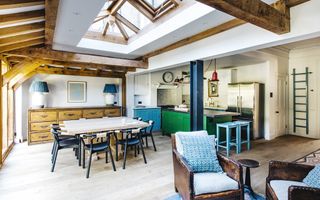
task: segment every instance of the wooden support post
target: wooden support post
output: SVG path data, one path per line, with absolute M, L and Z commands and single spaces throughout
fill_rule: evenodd
M 0 60 L 0 77 L 1 75 L 0 82 L 0 87 L 1 85 L 0 90 L 0 169 L 2 166 L 2 150 L 3 144 L 1 143 L 3 143 L 2 139 L 3 135 L 2 120 L 2 60 Z
M 190 75 L 191 80 L 190 89 L 190 119 L 191 131 L 203 130 L 203 62 L 202 60 L 198 60 L 196 61 L 191 61 L 190 64 Z
M 126 76 L 125 76 L 121 79 L 122 81 L 121 80 L 122 84 L 122 88 L 121 86 L 122 90 L 122 116 L 126 116 L 127 115 L 126 110 Z

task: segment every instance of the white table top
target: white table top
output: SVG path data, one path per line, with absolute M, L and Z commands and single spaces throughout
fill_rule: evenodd
M 105 118 L 85 119 L 64 121 L 64 123 L 65 127 L 62 129 L 66 131 L 66 134 L 71 135 L 81 134 L 88 133 L 93 133 L 106 131 L 117 130 L 133 129 L 138 128 L 144 128 L 149 126 L 149 124 L 145 122 L 126 117 L 113 117 L 109 118 Z

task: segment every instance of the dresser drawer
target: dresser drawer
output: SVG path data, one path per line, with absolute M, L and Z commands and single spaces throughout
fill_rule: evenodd
M 114 108 L 116 109 L 105 109 L 105 114 L 104 112 L 105 116 L 110 117 L 120 117 L 121 115 L 120 109 L 118 108 Z
M 56 121 L 57 117 L 57 116 L 56 112 L 51 111 L 49 112 L 31 112 L 30 115 L 30 120 L 31 122 L 35 122 L 52 121 Z
M 30 131 L 50 131 L 51 127 L 51 124 L 56 123 L 56 121 L 51 121 L 53 122 L 40 122 L 30 123 Z
M 100 118 L 104 116 L 103 110 L 99 109 L 87 109 L 89 110 L 84 110 L 83 113 L 83 118 Z
M 59 119 L 60 121 L 69 120 L 76 120 L 82 117 L 82 111 L 80 110 L 70 110 L 66 111 L 60 111 L 59 114 Z
M 30 133 L 30 142 L 34 142 L 49 141 L 53 139 L 52 134 L 49 132 L 41 132 L 37 133 Z

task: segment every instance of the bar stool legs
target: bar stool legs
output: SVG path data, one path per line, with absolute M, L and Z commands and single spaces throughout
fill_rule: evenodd
M 238 134 L 239 134 L 238 125 L 232 122 L 228 122 L 224 123 L 221 123 L 217 124 L 217 151 L 219 151 L 219 148 L 225 148 L 227 157 L 229 157 L 230 154 L 230 150 L 231 146 L 235 146 L 236 147 L 236 151 L 238 154 L 239 150 L 239 144 L 238 146 L 239 141 Z M 226 132 L 226 141 L 221 141 L 220 138 L 220 128 L 225 128 Z M 231 140 L 231 131 L 232 129 L 236 129 L 236 138 L 234 143 L 234 140 Z M 226 145 L 223 145 L 224 144 Z

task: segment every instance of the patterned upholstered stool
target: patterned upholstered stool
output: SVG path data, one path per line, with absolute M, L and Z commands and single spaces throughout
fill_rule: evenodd
M 218 152 L 220 147 L 226 149 L 227 155 L 228 158 L 230 154 L 230 150 L 231 146 L 235 146 L 236 148 L 236 152 L 239 153 L 239 138 L 238 136 L 239 128 L 238 124 L 237 124 L 233 122 L 228 122 L 224 123 L 218 123 L 217 126 L 217 150 Z M 226 141 L 220 141 L 220 128 L 224 128 L 226 131 Z M 236 129 L 236 139 L 234 140 L 231 139 L 232 129 Z
M 241 152 L 241 148 L 242 144 L 247 144 L 247 150 L 250 150 L 250 121 L 235 121 L 234 124 L 235 122 L 238 126 L 238 131 L 240 132 L 237 132 L 238 142 L 239 140 L 238 144 L 239 148 L 237 149 L 239 149 L 239 153 Z M 245 127 L 246 129 L 246 139 L 244 140 L 242 140 L 242 127 Z

